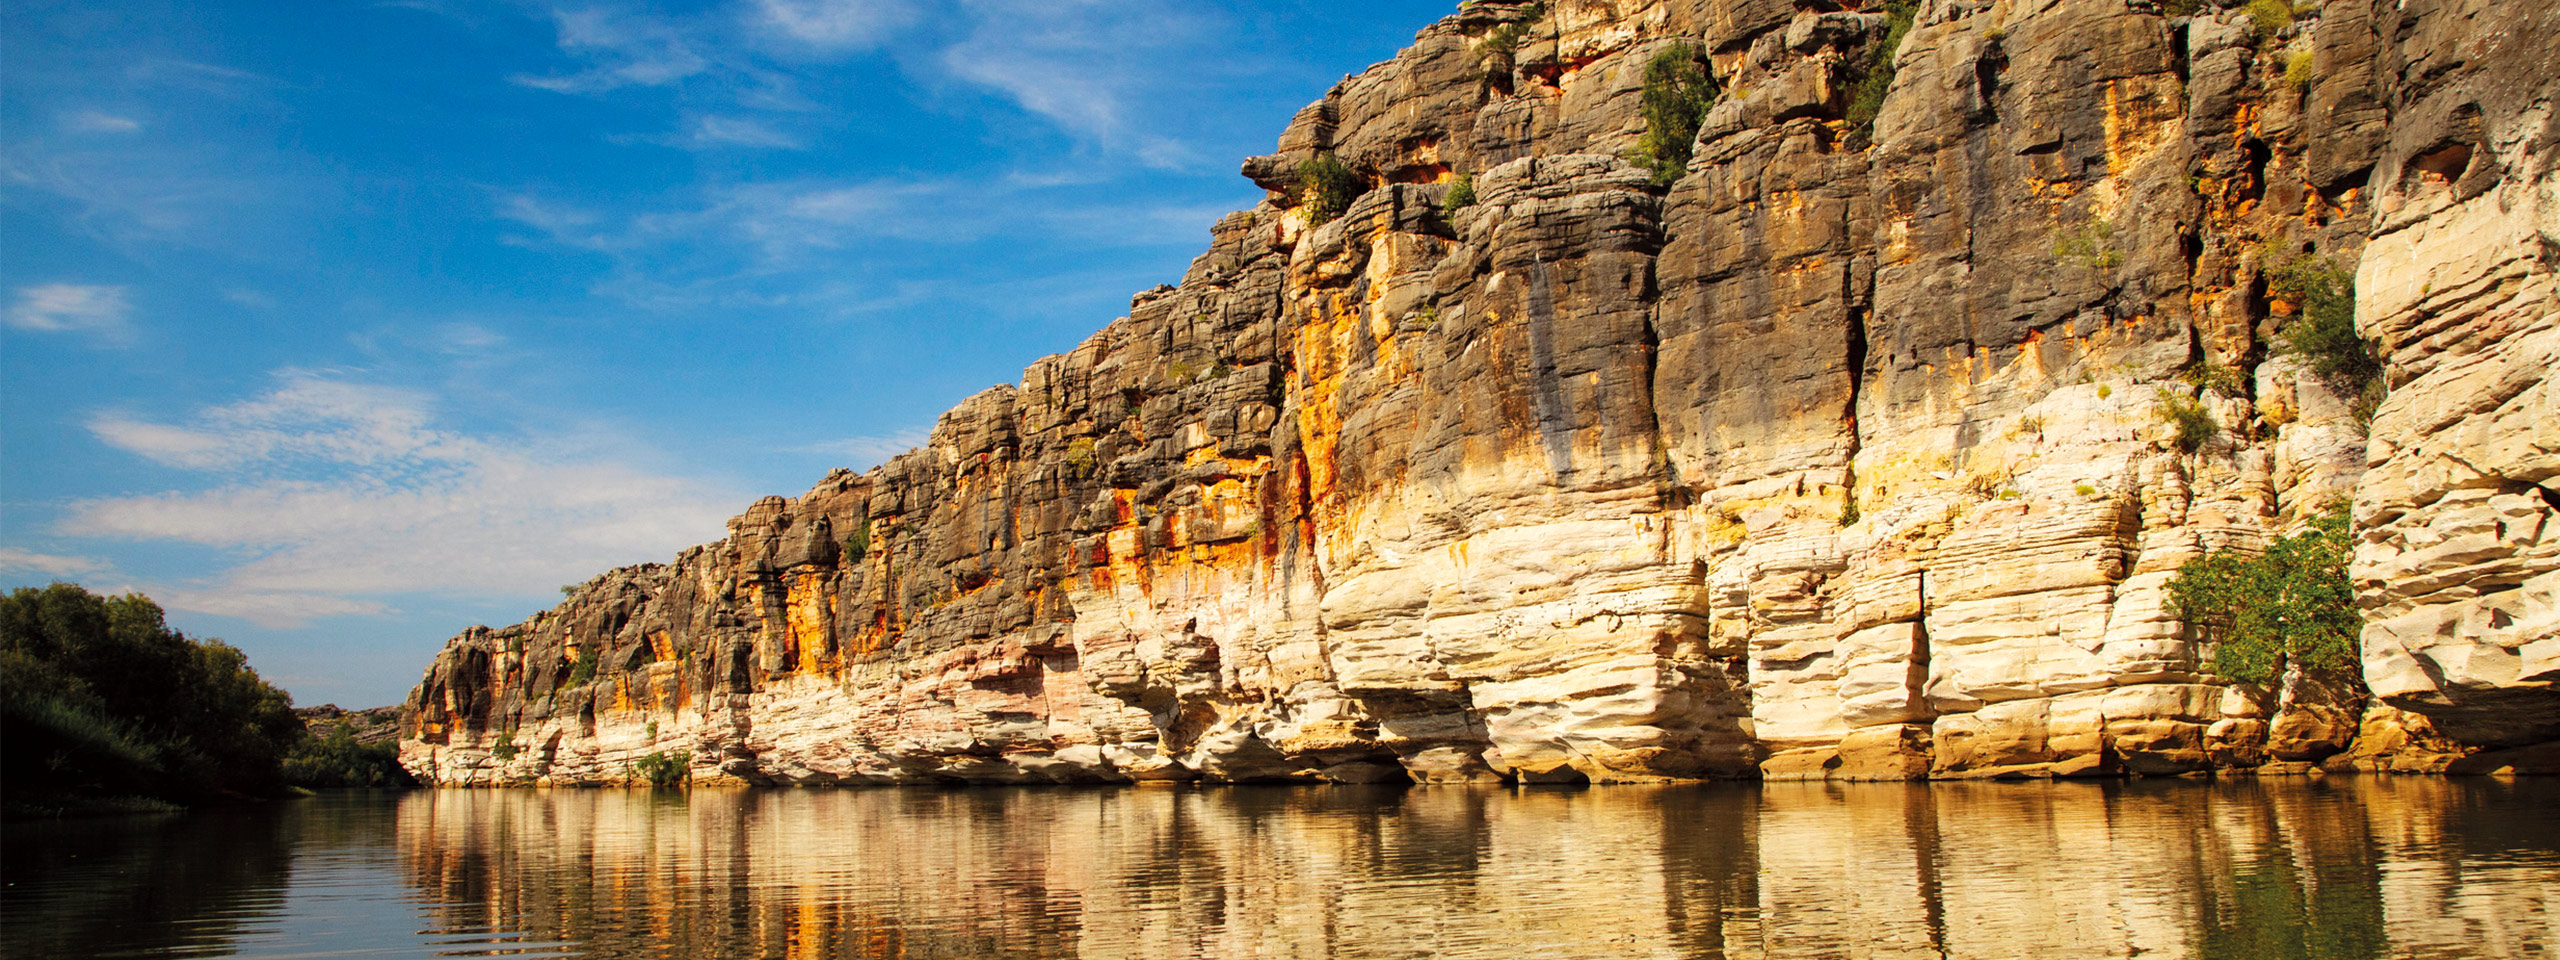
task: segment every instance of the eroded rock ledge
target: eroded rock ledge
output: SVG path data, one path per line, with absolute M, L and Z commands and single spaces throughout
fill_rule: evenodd
M 2330 0 L 2281 27 L 2212 4 L 2183 17 L 2127 0 L 1923 1 L 1873 125 L 1850 121 L 1852 90 L 1887 34 L 1887 15 L 1811 0 L 1478 0 L 1301 112 L 1246 174 L 1275 189 L 1318 151 L 1339 155 L 1370 187 L 1338 221 L 1313 226 L 1285 190 L 1223 221 L 1180 284 L 1138 294 L 1127 317 L 945 414 L 925 448 L 748 509 L 723 541 L 591 580 L 554 611 L 453 639 L 411 698 L 403 759 L 422 779 L 452 784 L 620 782 L 650 753 L 687 756 L 694 779 L 762 782 L 1895 778 L 2326 769 L 2496 769 L 2550 753 L 2560 720 L 2560 414 L 2549 374 L 2560 358 L 2560 6 L 2483 0 Z M 2204 549 L 2265 540 L 2336 499 L 2354 502 L 2368 689 L 2224 685 L 2196 634 L 2163 609 L 2165 580 Z M 2391 392 L 2370 425 L 2274 346 L 2266 270 L 2305 251 L 2354 268 L 2359 327 L 2386 346 Z M 1706 49 L 1724 93 L 1699 132 L 1688 174 L 1664 189 L 1631 163 L 1644 63 L 1676 41 Z M 2188 452 L 2159 412 L 2162 395 L 2200 398 L 2223 430 Z M 1471 175 L 1478 203 L 1443 209 L 1454 175 Z

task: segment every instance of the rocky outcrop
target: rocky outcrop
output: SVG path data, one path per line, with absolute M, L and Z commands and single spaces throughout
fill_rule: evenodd
M 2333 0 L 2282 24 L 2211 6 L 2181 16 L 2118 0 L 1924 1 L 1906 33 L 1890 13 L 1761 0 L 1482 0 L 1304 110 L 1246 171 L 1271 198 L 1222 221 L 1180 284 L 1138 294 L 1127 317 L 946 414 L 923 449 L 748 510 L 722 542 L 600 577 L 525 624 L 457 636 L 412 695 L 405 763 L 438 783 L 614 782 L 651 753 L 687 758 L 694 778 L 781 782 L 1984 777 L 2339 767 L 2431 770 L 2558 737 L 2560 440 L 2550 415 L 2559 241 L 2554 13 L 2474 0 Z M 2222 682 L 2200 637 L 2165 608 L 2165 582 L 2207 549 L 2258 544 L 2344 499 L 2355 503 L 2370 690 L 2295 676 L 2271 690 Z M 2371 422 L 2273 340 L 2292 304 L 2269 298 L 2268 270 L 2305 254 L 2355 271 L 2360 326 L 2386 345 L 2393 389 Z M 1723 89 L 1670 183 L 1633 163 L 1646 64 L 1693 49 Z M 1337 220 L 1313 223 L 1293 173 L 1320 153 L 1350 164 L 1366 189 Z M 2162 411 L 2173 400 L 2211 413 L 2213 436 L 2183 441 Z

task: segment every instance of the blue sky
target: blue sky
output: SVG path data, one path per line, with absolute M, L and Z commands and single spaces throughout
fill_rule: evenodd
M 1260 197 L 1234 170 L 1335 81 L 1393 53 L 1454 5 L 1446 0 L 726 0 L 707 2 L 11 0 L 0 65 L 0 585 L 64 581 L 154 596 L 182 631 L 232 640 L 303 705 L 396 703 L 446 638 L 475 623 L 511 623 L 558 600 L 559 586 L 712 539 L 757 495 L 801 493 L 833 466 L 866 467 L 917 442 L 942 410 L 1118 317 L 1133 291 L 1178 279 L 1217 216 Z

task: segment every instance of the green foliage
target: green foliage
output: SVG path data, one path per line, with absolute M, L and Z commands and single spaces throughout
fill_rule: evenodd
M 2078 265 L 2091 270 L 2109 270 L 2121 265 L 2124 256 L 2114 241 L 2112 224 L 2105 220 L 2093 217 L 2075 226 L 2055 229 L 2052 253 L 2057 260 Z
M 845 562 L 850 563 L 860 562 L 866 557 L 870 546 L 870 518 L 866 515 L 858 518 L 855 530 L 845 538 L 842 545 Z
M 1454 221 L 1458 211 L 1475 204 L 1477 200 L 1471 174 L 1461 173 L 1453 179 L 1444 196 L 1442 203 L 1443 218 Z
M 654 752 L 633 763 L 633 773 L 655 787 L 662 788 L 680 785 L 686 780 L 687 766 L 682 755 L 666 752 Z
M 1690 43 L 1676 42 L 1658 51 L 1647 64 L 1640 102 L 1645 128 L 1637 147 L 1638 161 L 1652 170 L 1654 183 L 1667 186 L 1685 174 L 1696 135 L 1704 117 L 1719 93 L 1713 79 L 1700 59 L 1701 51 Z
M 2262 40 L 2273 37 L 2296 18 L 2296 10 L 2290 0 L 2251 0 L 2243 9 L 2244 14 L 2250 19 L 2253 35 Z
M 1307 211 L 1309 224 L 1313 226 L 1328 223 L 1342 215 L 1353 201 L 1367 191 L 1367 183 L 1331 152 L 1317 154 L 1298 165 L 1296 199 Z
M 2214 670 L 2228 679 L 2262 685 L 2280 679 L 2289 664 L 2312 674 L 2345 675 L 2357 667 L 2357 641 L 2363 623 L 2347 573 L 2349 520 L 2343 508 L 2334 508 L 2315 519 L 2307 531 L 2277 540 L 2264 555 L 2253 556 L 2223 549 L 2186 563 L 2168 586 L 2172 608 L 2178 616 L 2204 629 L 2216 643 Z
M 2201 0 L 2162 0 L 2159 5 L 2159 9 L 2162 15 L 2172 17 L 2186 17 L 2195 15 L 2201 8 Z
M 2096 495 L 2097 490 L 2093 485 L 2085 483 L 2080 483 L 2074 485 L 2074 491 L 2076 495 L 2083 497 L 2092 497 Z
M 2209 408 L 2201 398 L 2191 398 L 2171 390 L 2161 389 L 2157 395 L 2157 409 L 2163 419 L 2175 426 L 2174 445 L 2183 452 L 2194 453 L 2220 431 L 2221 427 Z
M 2235 368 L 2215 363 L 2208 357 L 2186 367 L 2180 374 L 2181 380 L 2200 389 L 2212 390 L 2228 397 L 2237 398 L 2246 396 L 2246 381 L 2242 373 Z
M 1853 127 L 1870 128 L 1895 77 L 1894 56 L 1913 26 L 1917 10 L 1917 0 L 1896 0 L 1887 4 L 1888 28 L 1883 41 L 1870 52 L 1866 64 L 1851 88 L 1846 118 Z
M 500 761 L 508 761 L 514 759 L 520 751 L 513 739 L 513 730 L 506 730 L 501 732 L 491 751 L 493 756 Z
M 303 735 L 284 692 L 262 681 L 239 650 L 216 640 L 195 641 L 167 627 L 160 607 L 140 595 L 101 597 L 73 584 L 57 583 L 45 588 L 19 588 L 0 600 L 0 776 L 8 784 L 7 807 L 11 814 L 80 810 L 101 802 L 138 797 L 183 804 L 226 797 L 271 795 L 282 789 L 279 759 Z
M 1517 19 L 1503 24 L 1490 31 L 1477 48 L 1480 56 L 1484 58 L 1483 80 L 1492 80 L 1508 75 L 1516 64 L 1516 49 L 1536 22 L 1546 14 L 1546 3 L 1540 2 L 1525 8 Z
M 1860 506 L 1857 500 L 1853 495 L 1846 499 L 1838 521 L 1839 527 L 1848 527 L 1858 523 L 1862 517 Z
M 324 736 L 307 735 L 282 762 L 282 774 L 287 784 L 304 788 L 407 788 L 417 786 L 415 779 L 399 764 L 396 743 L 363 744 L 355 740 L 352 726 L 340 721 Z
M 2298 90 L 2305 89 L 2316 79 L 2313 51 L 2305 49 L 2295 51 L 2288 55 L 2284 76 L 2287 81 Z
M 563 686 L 572 688 L 585 685 L 593 681 L 597 672 L 597 655 L 589 653 L 582 653 L 573 665 L 571 674 Z
M 2303 254 L 2271 268 L 2267 274 L 2268 296 L 2297 305 L 2299 314 L 2278 331 L 2286 352 L 2302 359 L 2315 377 L 2337 394 L 2350 399 L 2356 419 L 2366 422 L 2384 395 L 2383 364 L 2373 345 L 2359 336 L 2355 328 L 2353 274 L 2329 259 Z

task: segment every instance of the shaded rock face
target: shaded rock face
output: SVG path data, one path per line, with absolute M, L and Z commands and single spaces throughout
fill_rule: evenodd
M 2560 447 L 2547 375 L 2559 346 L 2559 13 L 2484 0 L 2335 0 L 2276 30 L 2229 10 L 2175 18 L 2115 0 L 1925 3 L 1896 51 L 1887 14 L 1755 0 L 1485 2 L 1426 28 L 1408 51 L 1340 84 L 1244 168 L 1271 198 L 1222 221 L 1180 284 L 1138 294 L 1127 317 L 947 413 L 922 450 L 750 508 L 724 541 L 592 580 L 552 612 L 453 639 L 411 698 L 403 762 L 438 783 L 615 782 L 654 752 L 688 758 L 695 779 L 776 783 L 1156 780 L 1511 781 L 2022 776 L 2327 767 L 2445 769 L 2473 751 L 2560 738 Z M 2297 676 L 2270 690 L 2221 683 L 2205 640 L 2166 609 L 2165 582 L 2206 549 L 2262 544 L 2328 504 L 2353 499 L 2370 687 Z M 2393 390 L 2370 426 L 2275 340 L 2291 304 L 2269 301 L 2265 273 L 2304 252 L 2355 270 L 2360 327 L 2385 345 Z M 1675 183 L 1632 164 L 1645 63 L 1682 42 L 1702 52 L 1722 89 Z M 1290 190 L 1297 164 L 1325 152 L 1353 166 L 1368 188 L 1338 220 L 1314 225 Z M 2219 429 L 2190 446 L 2161 412 L 2171 398 L 2209 410 Z M 1872 125 L 1850 119 L 1859 82 L 1890 62 L 1893 80 Z M 1445 206 L 1453 176 L 1472 176 L 1474 205 Z

